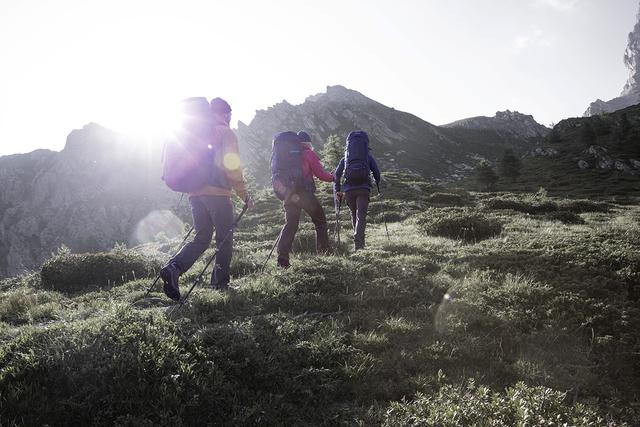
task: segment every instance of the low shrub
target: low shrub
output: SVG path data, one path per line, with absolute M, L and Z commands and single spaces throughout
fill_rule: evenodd
M 473 211 L 461 209 L 460 210 L 448 209 L 430 209 L 418 218 L 418 223 L 421 228 L 426 234 L 471 242 L 475 242 L 496 236 L 500 234 L 502 230 L 502 223 L 498 220 Z
M 234 251 L 230 267 L 230 273 L 233 278 L 238 278 L 260 270 L 264 261 L 260 253 L 250 252 L 246 249 Z
M 565 224 L 583 224 L 585 223 L 584 219 L 577 214 L 573 212 L 563 210 L 561 211 L 551 212 L 544 215 L 544 218 L 551 221 L 559 221 Z
M 559 206 L 562 210 L 576 214 L 591 212 L 598 212 L 605 213 L 610 211 L 610 205 L 604 202 L 600 202 L 596 201 L 579 199 L 580 200 L 564 200 L 559 203 Z
M 37 294 L 33 294 L 23 291 L 17 291 L 5 294 L 0 302 L 0 321 L 15 325 L 48 320 L 56 318 L 59 305 L 54 303 L 55 297 L 51 293 Z
M 295 253 L 309 253 L 316 254 L 315 230 L 300 229 L 296 234 L 292 247 L 291 251 Z
M 595 410 L 580 403 L 572 405 L 565 403 L 565 394 L 545 387 L 532 387 L 519 383 L 503 392 L 495 392 L 483 386 L 477 386 L 470 380 L 465 386 L 444 385 L 435 393 L 419 394 L 413 402 L 398 402 L 392 403 L 386 415 L 384 426 L 394 426 L 398 425 L 411 426 L 422 425 L 433 426 L 487 425 L 496 426 L 535 425 L 576 425 L 587 426 L 606 425 L 605 421 Z
M 107 253 L 96 253 L 74 254 L 67 252 L 59 253 L 45 263 L 41 270 L 42 286 L 64 292 L 77 292 L 90 287 L 109 288 L 117 284 L 121 284 L 137 278 L 148 277 L 155 275 L 161 266 L 158 260 L 151 259 L 131 251 L 119 250 Z
M 512 210 L 529 214 L 542 214 L 557 211 L 559 206 L 555 202 L 549 201 L 543 201 L 539 202 L 535 201 L 528 202 L 510 199 L 498 198 L 484 200 L 483 205 L 485 208 L 497 210 Z
M 457 194 L 437 192 L 432 194 L 427 197 L 427 201 L 433 204 L 445 205 L 452 206 L 461 206 L 465 204 L 465 201 L 463 197 Z

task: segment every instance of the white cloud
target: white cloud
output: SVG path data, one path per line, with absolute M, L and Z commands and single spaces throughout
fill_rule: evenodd
M 529 32 L 524 34 L 520 34 L 515 37 L 512 44 L 512 47 L 515 53 L 519 53 L 525 49 L 534 47 L 539 48 L 544 48 L 551 47 L 555 41 L 555 37 L 547 36 L 540 28 L 534 28 Z
M 548 6 L 560 11 L 568 11 L 574 9 L 577 4 L 581 2 L 581 0 L 536 0 L 536 4 L 543 6 Z

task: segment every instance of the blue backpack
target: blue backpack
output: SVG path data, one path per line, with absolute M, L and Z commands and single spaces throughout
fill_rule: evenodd
M 304 178 L 302 166 L 304 149 L 299 136 L 294 132 L 290 131 L 286 131 L 278 134 L 274 137 L 272 145 L 271 168 L 272 184 L 274 192 L 279 199 L 283 201 L 289 198 L 290 195 L 299 191 L 315 191 L 313 181 L 310 182 Z
M 351 185 L 358 185 L 369 184 L 369 177 L 370 169 L 368 160 L 369 152 L 369 139 L 367 133 L 363 131 L 354 131 L 348 134 L 346 145 L 345 154 L 345 182 Z

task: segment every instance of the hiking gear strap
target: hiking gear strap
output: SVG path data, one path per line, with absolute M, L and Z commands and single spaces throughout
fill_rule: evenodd
M 387 237 L 388 241 L 390 241 L 390 238 L 387 225 L 386 218 L 386 214 L 385 209 L 383 204 L 383 213 L 382 211 L 383 220 Z M 376 185 L 378 193 L 378 195 L 382 200 L 382 195 L 380 191 L 379 184 L 376 180 Z
M 194 281 L 191 287 L 185 296 L 179 301 L 177 309 L 173 310 L 171 313 L 172 315 L 174 311 L 179 311 L 181 307 L 185 304 L 192 291 L 201 280 L 204 274 L 213 261 L 216 257 L 221 248 L 226 242 L 230 237 L 248 208 L 248 204 L 246 202 L 241 212 L 235 220 L 228 231 L 224 238 L 216 248 L 216 250 L 210 258 L 203 269 Z

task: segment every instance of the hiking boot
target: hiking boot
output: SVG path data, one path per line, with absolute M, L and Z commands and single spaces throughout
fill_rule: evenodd
M 284 269 L 288 269 L 290 266 L 289 260 L 284 258 L 278 257 L 277 262 L 277 267 L 280 268 Z
M 168 264 L 168 265 L 161 269 L 160 276 L 164 283 L 163 289 L 165 294 L 171 299 L 175 301 L 180 301 L 179 283 L 180 269 L 173 263 Z

